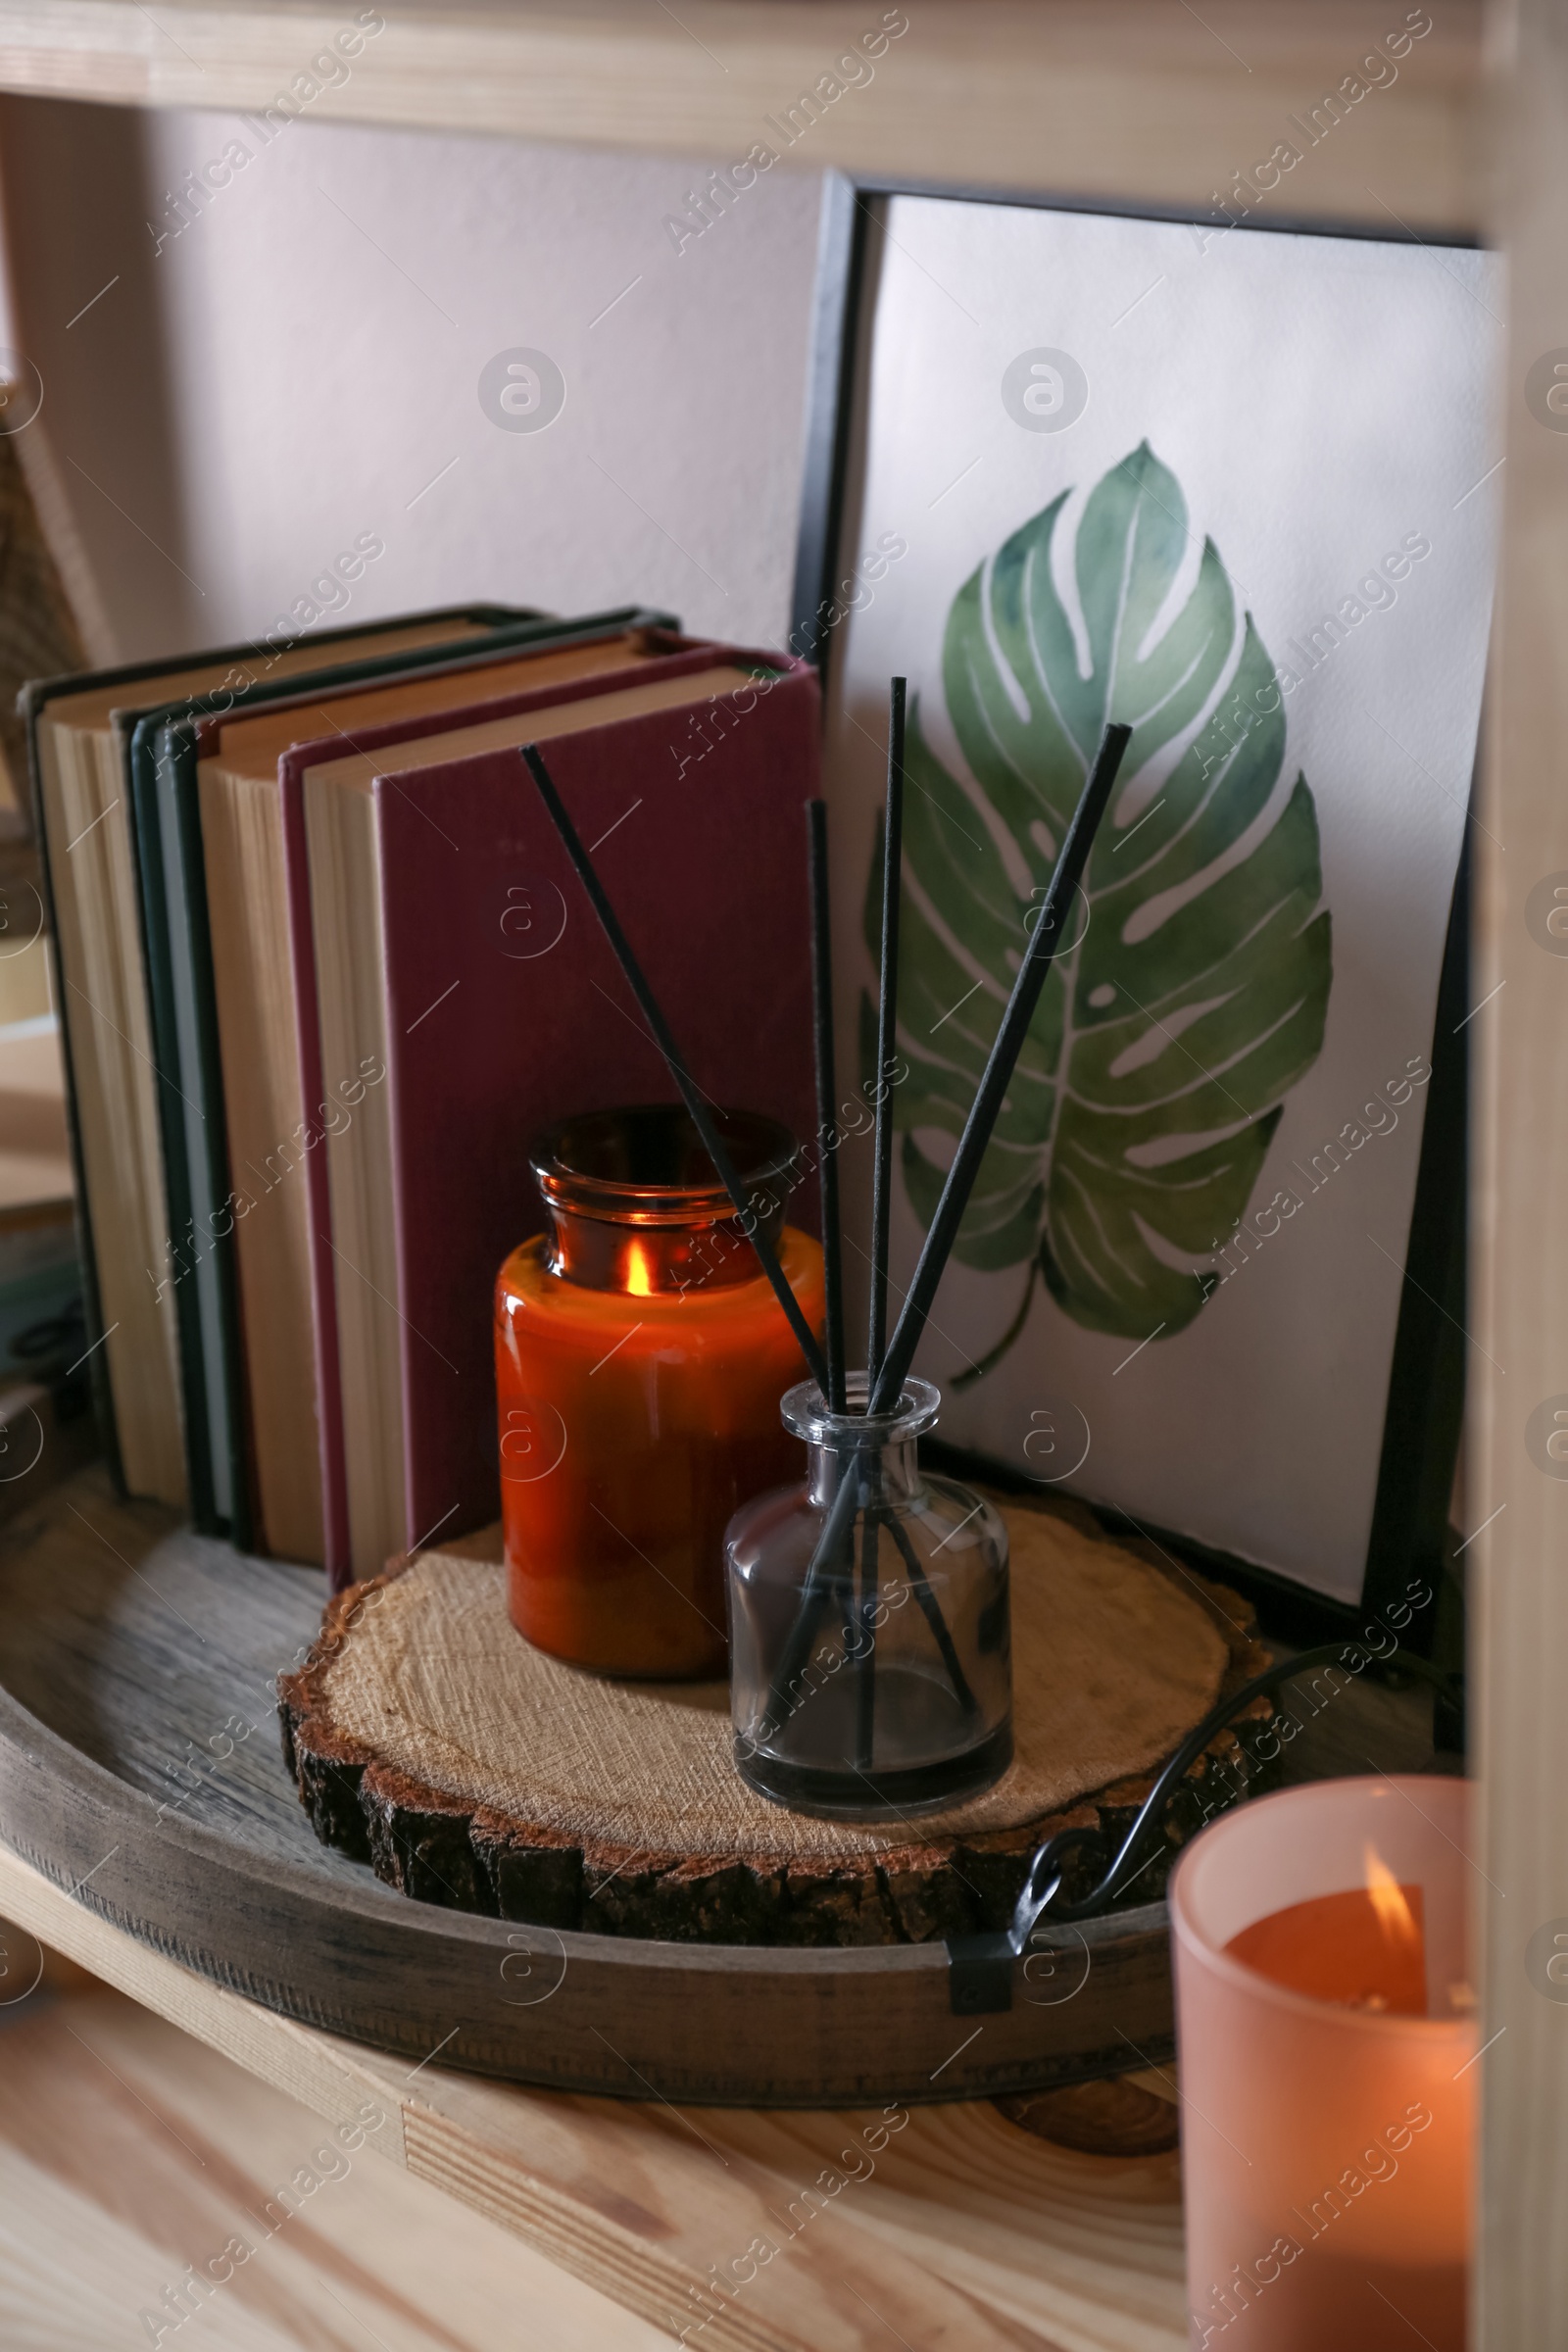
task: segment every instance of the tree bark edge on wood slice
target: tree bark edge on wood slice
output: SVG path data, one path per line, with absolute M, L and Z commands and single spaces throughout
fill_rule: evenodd
M 365 1611 L 423 1555 L 415 1555 L 333 1597 L 308 1660 L 277 1683 L 284 1757 L 319 1839 L 371 1866 L 381 1881 L 416 1900 L 558 1930 L 721 1944 L 870 1946 L 932 1940 L 1007 1925 L 1035 1848 L 1062 1828 L 1095 1827 L 1115 1848 L 1150 1792 L 1159 1767 L 1122 1777 L 1063 1807 L 1008 1828 L 922 1838 L 915 1824 L 906 1839 L 864 1857 L 695 1854 L 640 1849 L 611 1836 L 575 1835 L 442 1788 L 394 1764 L 333 1721 L 326 1689 L 329 1673 Z M 1265 1696 L 1195 1761 L 1166 1807 L 1161 1847 L 1120 1897 L 1123 1907 L 1158 1900 L 1177 1850 L 1211 1814 L 1279 1778 L 1256 1750 L 1275 1711 Z M 1200 1604 L 1226 1646 L 1220 1693 L 1233 1691 L 1269 1662 L 1250 1606 L 1229 1589 L 1177 1569 L 1151 1544 L 1110 1542 L 1083 1506 L 1055 1501 L 1030 1507 L 1141 1561 Z M 1068 1874 L 1069 1896 L 1087 1892 L 1092 1879 L 1087 1863 Z M 1020 1507 L 1014 1497 L 999 1497 L 1011 1517 Z

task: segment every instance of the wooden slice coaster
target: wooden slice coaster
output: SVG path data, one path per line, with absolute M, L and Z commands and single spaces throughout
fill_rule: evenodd
M 1226 1589 L 1201 1583 L 1149 1547 L 1112 1544 L 1078 1507 L 1034 1508 L 1000 1497 L 1011 1541 L 1016 1755 L 994 1788 L 940 1816 L 851 1825 L 792 1813 L 759 1798 L 733 1770 L 726 1687 L 617 1682 L 582 1673 L 531 1648 L 509 1623 L 498 1528 L 414 1557 L 334 1599 L 306 1665 L 279 1681 L 286 1754 L 320 1839 L 372 1864 L 380 1879 L 422 1901 L 563 1929 L 665 1939 L 779 1945 L 916 1942 L 1006 1924 L 1033 1848 L 1057 1829 L 1094 1823 L 1118 1837 L 1149 1792 L 1152 1773 L 1216 1699 L 1266 1664 L 1250 1609 Z M 1123 1892 L 1129 1902 L 1156 1900 L 1175 1847 L 1240 1786 L 1267 1786 L 1266 1771 L 1224 1772 L 1238 1740 L 1250 1747 L 1273 1714 L 1265 1698 L 1196 1762 L 1166 1813 L 1164 1850 Z

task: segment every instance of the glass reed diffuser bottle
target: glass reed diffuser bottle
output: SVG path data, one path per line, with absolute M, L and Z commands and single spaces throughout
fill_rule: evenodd
M 896 1410 L 867 1415 L 865 1375 L 849 1376 L 846 1413 L 831 1412 L 815 1383 L 796 1385 L 782 1399 L 782 1422 L 809 1447 L 807 1484 L 761 1495 L 735 1514 L 726 1535 L 735 1762 L 760 1792 L 801 1810 L 848 1819 L 941 1808 L 991 1785 L 1011 1761 L 1012 1743 L 1007 1539 L 994 1506 L 956 1481 L 921 1472 L 917 1440 L 938 1414 L 940 1393 L 927 1381 L 906 1378 Z

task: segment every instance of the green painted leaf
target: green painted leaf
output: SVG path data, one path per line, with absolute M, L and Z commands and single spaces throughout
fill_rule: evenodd
M 1210 1259 L 1244 1214 L 1288 1094 L 1320 1052 L 1333 967 L 1313 800 L 1303 776 L 1283 794 L 1286 721 L 1269 656 L 1207 539 L 1189 594 L 1171 606 L 1190 537 L 1181 486 L 1145 443 L 1095 485 L 1070 549 L 1077 612 L 1070 616 L 1052 575 L 1064 494 L 1020 528 L 957 592 L 945 635 L 942 690 L 969 777 L 955 776 L 933 751 L 914 696 L 908 725 L 899 1043 L 911 1072 L 895 1097 L 906 1186 L 915 1213 L 928 1225 L 945 1171 L 918 1139 L 961 1130 L 1038 904 L 1104 725 L 1118 719 L 1134 728 L 1115 802 L 1090 858 L 1088 930 L 1051 973 L 956 1245 L 960 1260 L 987 1271 L 1037 1261 L 1054 1298 L 1084 1327 L 1127 1337 L 1171 1336 L 1195 1319 L 1215 1282 Z M 866 894 L 865 934 L 874 956 L 879 945 L 879 840 Z M 874 1062 L 874 1014 L 862 1001 L 862 1056 Z

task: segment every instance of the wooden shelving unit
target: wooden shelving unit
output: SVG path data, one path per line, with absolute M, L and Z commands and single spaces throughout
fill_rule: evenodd
M 1530 1416 L 1568 1396 L 1568 1248 L 1559 1170 L 1568 1163 L 1568 962 L 1529 925 L 1530 893 L 1568 874 L 1568 802 L 1558 773 L 1568 722 L 1568 434 L 1544 429 L 1521 396 L 1526 371 L 1568 342 L 1561 252 L 1568 198 L 1568 27 L 1546 0 L 1496 0 L 1493 8 L 1439 6 L 1397 72 L 1314 143 L 1255 217 L 1399 234 L 1489 234 L 1511 264 L 1504 543 L 1479 865 L 1473 1344 L 1470 1566 L 1480 1591 L 1476 1741 L 1484 1829 L 1474 1861 L 1485 1968 L 1483 2197 L 1477 2352 L 1548 2352 L 1568 2304 L 1568 2236 L 1557 2222 L 1568 2166 L 1568 2011 L 1540 1967 L 1539 1937 L 1568 1929 L 1568 1482 L 1528 1450 Z M 1355 0 L 908 0 L 871 82 L 837 97 L 791 142 L 766 129 L 883 16 L 874 0 L 521 0 L 457 7 L 380 0 L 384 23 L 342 80 L 311 100 L 310 119 L 483 133 L 731 163 L 768 139 L 790 167 L 1054 193 L 1065 200 L 1205 212 L 1407 16 L 1400 0 L 1371 15 Z M 988 2118 L 963 2110 L 918 2118 L 898 2146 L 911 2180 L 844 2203 L 864 2295 L 832 2294 L 771 2329 L 742 2303 L 712 2344 L 881 2344 L 876 2280 L 907 2262 L 880 2312 L 906 2340 L 930 2342 L 933 2313 L 965 2310 L 942 2342 L 1173 2347 L 1180 2341 L 1179 2245 L 1168 2172 L 1041 2155 L 1028 2195 L 1003 2196 Z M 669 2118 L 456 2082 L 430 2068 L 397 2095 L 403 2157 L 652 2316 L 713 2257 L 707 2180 L 627 2213 L 595 2206 L 591 2181 L 646 2160 L 707 2166 L 737 2227 L 835 2140 L 839 2119 L 700 2123 L 718 2160 Z M 122 106 L 265 110 L 357 11 L 241 0 L 0 0 L 0 89 Z M 0 1854 L 0 1905 L 153 2006 L 332 2113 L 343 2082 L 385 2067 L 195 1984 Z

